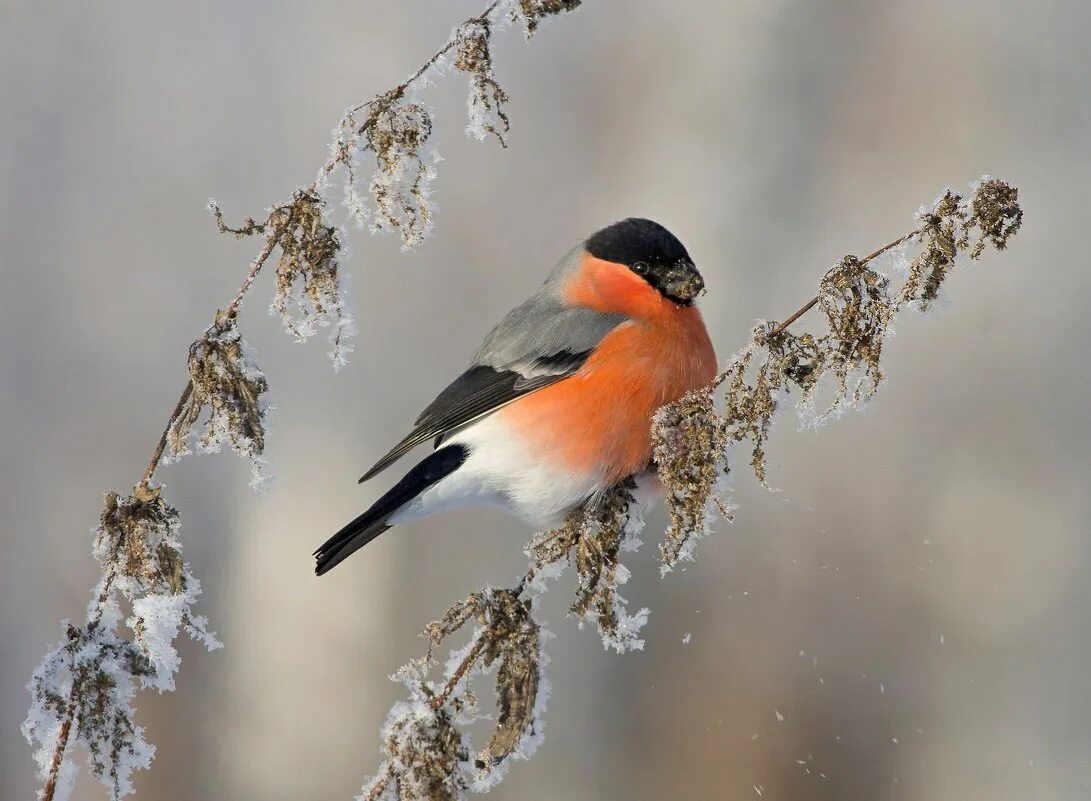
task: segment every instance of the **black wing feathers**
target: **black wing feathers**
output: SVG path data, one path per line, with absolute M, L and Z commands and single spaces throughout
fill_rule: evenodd
M 317 575 L 322 575 L 388 529 L 387 520 L 396 511 L 431 486 L 458 469 L 466 459 L 467 449 L 460 445 L 450 445 L 430 455 L 411 470 L 370 508 L 336 533 L 315 551 Z
M 362 477 L 359 482 L 366 481 L 383 470 L 413 448 L 429 439 L 436 438 L 437 447 L 448 433 L 521 397 L 569 376 L 578 370 L 589 356 L 589 352 L 577 354 L 563 352 L 536 359 L 526 371 L 532 373 L 528 378 L 516 370 L 503 370 L 481 365 L 470 368 L 446 388 L 419 416 L 412 431 Z

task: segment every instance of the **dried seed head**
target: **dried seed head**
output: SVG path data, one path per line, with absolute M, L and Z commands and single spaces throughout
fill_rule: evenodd
M 668 572 L 678 561 L 690 559 L 697 540 L 708 533 L 712 515 L 716 510 L 730 520 L 730 510 L 717 494 L 718 485 L 728 472 L 726 449 L 729 441 L 724 419 L 716 413 L 713 386 L 688 393 L 678 401 L 663 407 L 656 413 L 652 424 L 653 456 L 665 493 L 665 500 L 668 516 L 668 528 L 660 545 L 661 573 Z
M 397 230 L 401 236 L 404 249 L 409 249 L 420 243 L 431 231 L 432 215 L 430 201 L 430 184 L 434 177 L 433 166 L 424 162 L 421 153 L 432 132 L 432 116 L 422 104 L 404 102 L 399 95 L 380 98 L 362 131 L 368 149 L 375 153 L 378 168 L 370 184 L 370 191 L 376 205 L 377 213 L 371 224 L 372 231 Z
M 967 243 L 966 223 L 967 216 L 962 204 L 962 197 L 948 187 L 933 203 L 929 209 L 922 209 L 917 215 L 923 226 L 919 237 L 923 240 L 922 250 L 910 265 L 908 275 L 899 295 L 898 306 L 908 303 L 924 312 L 938 297 L 941 285 L 954 265 L 957 254 Z
M 385 766 L 365 789 L 363 798 L 447 798 L 470 787 L 483 790 L 503 777 L 509 757 L 526 758 L 542 735 L 541 717 L 548 688 L 542 675 L 544 632 L 533 616 L 533 601 L 520 599 L 520 589 L 502 590 L 487 588 L 451 606 L 442 619 L 429 624 L 424 632 L 430 643 L 427 656 L 402 668 L 394 677 L 408 686 L 411 700 L 394 706 L 384 732 L 387 756 Z M 487 745 L 470 760 L 472 745 L 455 724 L 472 722 L 479 717 L 477 702 L 469 688 L 470 679 L 496 666 L 497 723 Z M 442 688 L 425 680 L 434 647 L 472 620 L 476 625 L 470 643 L 450 655 Z
M 997 250 L 1005 250 L 1009 238 L 1017 232 L 1022 224 L 1023 212 L 1018 202 L 1018 189 L 1002 181 L 986 175 L 973 185 L 974 194 L 970 206 L 971 225 L 976 225 L 980 232 L 980 238 L 971 251 L 970 258 L 977 259 L 986 247 L 986 240 L 990 241 Z
M 48 655 L 35 672 L 30 684 L 33 702 L 22 731 L 28 740 L 43 742 L 36 756 L 44 775 L 53 748 L 46 748 L 57 735 L 58 721 L 68 714 L 70 701 L 72 714 L 72 740 L 86 747 L 90 772 L 108 789 L 111 799 L 119 799 L 133 791 L 131 772 L 149 766 L 155 748 L 144 740 L 142 728 L 135 724 L 132 702 L 135 680 L 154 672 L 146 657 L 131 643 L 118 639 L 111 627 L 100 625 L 80 627 L 68 625 L 66 638 Z
M 519 0 L 517 9 L 513 9 L 513 18 L 522 18 L 526 28 L 526 38 L 530 39 L 536 32 L 543 18 L 564 12 L 574 10 L 581 5 L 581 0 Z
M 820 338 L 782 336 L 769 342 L 774 360 L 784 353 L 798 353 L 809 366 L 806 375 L 785 371 L 787 377 L 804 390 L 799 404 L 801 416 L 807 424 L 816 425 L 851 408 L 857 407 L 871 399 L 879 389 L 883 379 L 881 360 L 883 346 L 890 333 L 896 307 L 890 293 L 890 280 L 869 267 L 855 256 L 847 255 L 824 276 L 819 285 L 818 301 L 826 317 L 828 334 Z M 835 382 L 834 397 L 822 413 L 814 413 L 815 396 L 820 380 L 826 373 L 833 374 Z M 784 369 L 777 364 L 773 369 Z
M 774 416 L 779 407 L 780 394 L 784 388 L 784 380 L 787 361 L 782 354 L 775 354 L 765 343 L 773 324 L 761 322 L 753 331 L 751 345 L 739 354 L 720 377 L 725 385 L 725 411 L 722 423 L 726 443 L 739 442 L 748 438 L 752 444 L 751 465 L 756 477 L 763 485 L 767 485 L 765 446 Z M 748 383 L 746 374 L 756 360 L 758 364 L 753 384 Z M 755 359 L 760 354 L 765 358 Z
M 352 319 L 347 313 L 340 279 L 338 258 L 342 248 L 341 235 L 336 227 L 326 224 L 324 200 L 314 193 L 299 191 L 293 197 L 292 202 L 273 211 L 268 221 L 268 235 L 273 238 L 280 249 L 275 278 L 275 294 L 270 309 L 270 313 L 279 313 L 286 330 L 302 342 L 315 334 L 318 327 L 334 326 L 330 339 L 333 348 L 330 354 L 336 370 L 344 365 L 347 353 L 352 351 L 346 342 L 355 332 Z
M 443 709 L 436 710 L 426 703 L 412 702 L 395 705 L 384 729 L 384 749 L 387 755 L 387 766 L 365 790 L 359 798 L 405 801 L 455 801 L 461 799 L 466 785 L 459 769 L 469 756 L 448 712 Z
M 192 609 L 201 591 L 199 583 L 188 570 L 181 553 L 179 512 L 164 501 L 159 489 L 139 485 L 131 496 L 123 498 L 113 492 L 107 494 L 99 527 L 95 533 L 94 553 L 106 573 L 112 564 L 116 566 L 110 591 L 125 599 L 132 606 L 132 614 L 126 622 L 133 632 L 135 646 L 151 665 L 151 671 L 140 675 L 144 684 L 161 689 L 173 689 L 173 677 L 180 661 L 173 644 L 181 629 L 210 649 L 220 647 L 215 635 L 208 630 L 207 620 Z
M 158 488 L 150 489 L 139 485 L 132 496 L 122 499 L 115 491 L 106 494 L 104 508 L 96 535 L 94 552 L 104 569 L 115 559 L 120 575 L 133 581 L 141 593 L 177 594 L 185 590 L 185 577 L 177 535 L 179 520 L 178 512 L 163 501 Z
M 474 766 L 486 775 L 518 749 L 525 738 L 534 737 L 542 725 L 536 714 L 542 663 L 540 627 L 533 617 L 531 601 L 520 599 L 514 590 L 492 590 L 482 594 L 477 617 L 485 644 L 481 656 L 485 669 L 499 661 L 495 685 L 498 713 L 497 723 L 489 742 L 477 755 Z
M 266 379 L 254 363 L 249 347 L 241 338 L 233 316 L 219 314 L 215 323 L 191 346 L 188 366 L 192 391 L 168 429 L 168 445 L 171 458 L 176 458 L 188 452 L 188 436 L 206 406 L 209 410 L 209 416 L 200 439 L 201 450 L 216 451 L 225 443 L 229 443 L 235 452 L 250 459 L 253 474 L 251 485 L 257 487 L 265 480 L 262 471 L 266 416 L 269 410 L 264 395 L 268 389 Z
M 504 105 L 509 99 L 507 94 L 496 81 L 490 48 L 491 26 L 488 20 L 475 19 L 463 24 L 456 32 L 455 57 L 455 68 L 468 74 L 470 78 L 470 91 L 468 99 L 469 122 L 466 132 L 483 142 L 490 134 L 495 136 L 502 146 L 506 147 L 505 137 L 510 129 L 510 121 L 504 110 Z
M 165 503 L 158 490 L 140 485 L 129 498 L 107 493 L 100 524 L 95 533 L 94 555 L 102 563 L 104 577 L 97 588 L 98 603 L 84 627 L 68 626 L 67 638 L 40 663 L 29 686 L 34 699 L 22 731 L 29 741 L 42 744 L 35 754 L 41 766 L 48 765 L 62 721 L 68 717 L 71 703 L 73 739 L 86 745 L 90 770 L 109 790 L 114 800 L 132 792 L 131 772 L 148 766 L 155 749 L 145 741 L 142 729 L 135 724 L 132 703 L 137 685 L 165 690 L 173 689 L 173 677 L 179 662 L 173 643 L 182 628 L 210 648 L 219 647 L 204 618 L 191 610 L 201 588 L 182 562 L 177 511 Z M 129 603 L 132 613 L 126 622 L 134 635 L 132 642 L 117 636 L 121 615 L 120 600 Z

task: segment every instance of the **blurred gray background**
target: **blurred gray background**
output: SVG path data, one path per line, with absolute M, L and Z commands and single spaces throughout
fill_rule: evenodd
M 323 580 L 313 578 L 310 550 L 387 486 L 354 482 L 461 366 L 489 325 L 530 292 L 569 245 L 599 226 L 633 213 L 662 220 L 688 244 L 711 287 L 702 307 L 722 358 L 742 345 L 755 317 L 782 317 L 807 298 L 823 270 L 847 251 L 862 253 L 909 229 L 912 212 L 948 182 L 960 187 L 987 170 L 1020 186 L 1028 221 L 1009 251 L 957 272 L 948 283 L 949 309 L 901 322 L 887 358 L 889 384 L 868 412 L 807 433 L 784 417 L 770 447 L 776 495 L 737 472 L 738 520 L 700 545 L 698 563 L 661 581 L 655 571 L 655 515 L 626 596 L 653 608 L 645 652 L 619 658 L 564 616 L 569 582 L 550 592 L 553 700 L 539 757 L 514 766 L 497 799 L 1071 799 L 1091 795 L 1091 622 L 1087 318 L 1091 5 L 1080 0 L 643 2 L 590 0 L 581 12 L 551 21 L 528 46 L 514 30 L 496 41 L 498 76 L 511 95 L 511 149 L 465 139 L 465 78 L 455 74 L 431 92 L 441 153 L 436 234 L 416 253 L 401 255 L 395 238 L 353 234 L 348 280 L 361 331 L 352 365 L 335 376 L 320 341 L 295 346 L 267 314 L 268 276 L 245 307 L 243 328 L 270 380 L 277 411 L 268 451 L 277 480 L 270 495 L 249 494 L 246 465 L 230 455 L 192 458 L 160 474 L 183 517 L 186 555 L 206 587 L 202 605 L 227 647 L 210 655 L 185 642 L 177 694 L 140 696 L 139 715 L 160 755 L 136 783 L 142 799 L 350 799 L 379 761 L 378 727 L 399 690 L 385 675 L 422 649 L 416 632 L 457 597 L 517 575 L 528 530 L 494 512 L 469 512 L 397 528 Z M 231 296 L 252 255 L 250 244 L 218 236 L 203 206 L 211 194 L 233 219 L 257 213 L 312 177 L 343 107 L 397 83 L 482 2 L 468 0 L 138 3 L 0 2 L 0 366 L 0 797 L 28 800 L 38 785 L 19 728 L 29 698 L 23 685 L 68 616 L 79 618 L 96 575 L 88 540 L 105 491 L 133 486 L 183 384 L 186 346 Z M 104 791 L 83 772 L 76 798 L 101 799 Z

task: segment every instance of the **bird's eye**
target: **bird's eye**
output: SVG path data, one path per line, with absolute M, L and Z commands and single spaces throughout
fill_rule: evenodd
M 640 261 L 633 264 L 632 269 L 636 274 L 641 275 L 646 275 L 649 270 L 649 265 L 645 262 Z

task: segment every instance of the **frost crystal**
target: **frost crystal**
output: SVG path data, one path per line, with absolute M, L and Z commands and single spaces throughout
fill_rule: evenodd
M 401 235 L 404 249 L 411 249 L 431 233 L 432 217 L 430 200 L 431 184 L 435 176 L 434 168 L 423 159 L 422 151 L 432 132 L 432 115 L 421 102 L 407 103 L 391 100 L 382 106 L 365 132 L 368 147 L 375 153 L 379 168 L 372 179 L 369 187 L 378 211 L 371 224 L 372 231 L 397 230 Z
M 571 513 L 560 528 L 538 535 L 528 547 L 528 552 L 535 560 L 534 574 L 546 570 L 557 571 L 556 566 L 570 559 L 578 572 L 578 583 L 570 613 L 582 622 L 591 618 L 596 622 L 605 648 L 621 652 L 643 649 L 644 641 L 637 636 L 647 622 L 650 611 L 644 607 L 631 615 L 617 587 L 627 582 L 631 572 L 619 561 L 620 552 L 639 548 L 638 536 L 643 526 L 643 512 L 649 498 L 635 479 L 630 479 Z
M 287 331 L 302 342 L 315 334 L 318 328 L 332 326 L 330 356 L 337 371 L 345 364 L 347 355 L 353 349 L 346 343 L 356 332 L 352 318 L 346 309 L 345 293 L 341 285 L 339 259 L 343 254 L 343 232 L 330 223 L 324 201 L 315 193 L 299 191 L 289 204 L 274 210 L 270 215 L 268 228 L 280 251 L 276 269 L 274 298 L 269 312 L 279 314 Z
M 550 636 L 533 618 L 533 601 L 520 600 L 515 591 L 486 589 L 451 607 L 442 619 L 429 625 L 425 633 L 431 643 L 428 656 L 404 666 L 391 677 L 408 687 L 409 698 L 393 706 L 382 731 L 386 759 L 379 772 L 365 784 L 360 799 L 388 799 L 400 801 L 462 798 L 465 791 L 485 792 L 502 779 L 512 759 L 530 758 L 541 739 L 544 726 L 542 719 L 550 690 L 541 670 L 548 661 L 542 647 Z M 497 719 L 490 741 L 478 752 L 462 728 L 484 717 L 469 684 L 475 677 L 496 670 L 495 684 Z M 446 664 L 442 684 L 427 681 L 428 668 L 432 665 L 431 650 L 471 620 L 477 622 L 468 644 L 452 652 Z
M 263 453 L 267 416 L 271 409 L 264 398 L 268 385 L 264 376 L 254 363 L 252 351 L 239 334 L 234 316 L 219 314 L 214 324 L 191 346 L 188 366 L 191 390 L 168 429 L 169 456 L 175 459 L 189 452 L 188 438 L 204 407 L 209 408 L 209 415 L 199 440 L 199 450 L 216 453 L 226 442 L 240 455 L 250 459 L 252 470 L 251 487 L 259 488 L 265 482 Z
M 535 34 L 543 18 L 550 16 L 577 9 L 581 4 L 581 0 L 517 0 L 517 4 L 513 4 L 511 15 L 513 19 L 520 19 L 524 23 L 528 40 Z
M 716 513 L 730 519 L 730 507 L 720 499 L 717 490 L 729 471 L 725 453 L 728 441 L 724 420 L 716 413 L 712 388 L 687 393 L 682 399 L 660 409 L 654 417 L 652 427 L 653 455 L 664 490 L 669 522 L 660 550 L 662 575 L 670 571 L 678 561 L 691 560 L 696 541 L 707 534 Z
M 434 150 L 425 156 L 424 150 L 432 132 L 432 114 L 422 101 L 406 102 L 404 85 L 358 108 L 347 111 L 335 133 L 330 159 L 319 174 L 316 191 L 326 183 L 328 174 L 340 167 L 345 170 L 344 203 L 358 227 L 368 221 L 371 232 L 396 231 L 401 235 L 403 248 L 407 250 L 417 245 L 431 233 L 432 224 L 431 184 L 435 176 L 434 164 L 440 160 Z M 377 169 L 367 185 L 374 206 L 374 213 L 368 208 L 359 189 L 359 158 L 363 151 L 369 151 L 375 156 Z M 368 113 L 362 122 L 359 116 L 366 109 Z
M 90 772 L 108 788 L 114 800 L 133 792 L 131 772 L 148 767 L 155 752 L 134 720 L 133 699 L 137 685 L 170 692 L 180 662 L 173 643 L 182 630 L 211 649 L 220 647 L 205 618 L 191 611 L 201 588 L 182 560 L 177 511 L 163 501 L 158 490 L 139 487 L 132 496 L 123 499 L 114 492 L 107 495 L 100 525 L 95 533 L 94 554 L 104 567 L 104 578 L 95 589 L 87 624 L 82 628 L 66 623 L 66 637 L 40 664 L 28 686 L 34 700 L 22 729 L 29 743 L 39 745 L 35 753 L 41 777 L 46 779 L 63 727 L 71 727 L 70 740 L 86 747 Z M 55 798 L 63 798 L 75 777 L 75 764 L 70 761 L 62 764 Z M 122 600 L 133 610 L 126 623 L 133 633 L 132 641 L 118 637 Z
M 507 147 L 505 138 L 510 128 L 510 121 L 503 108 L 509 97 L 495 78 L 490 48 L 491 24 L 487 19 L 469 21 L 458 28 L 455 35 L 456 53 L 455 68 L 470 75 L 470 90 L 468 98 L 469 121 L 466 132 L 483 142 L 490 134 L 495 136 L 502 146 Z

